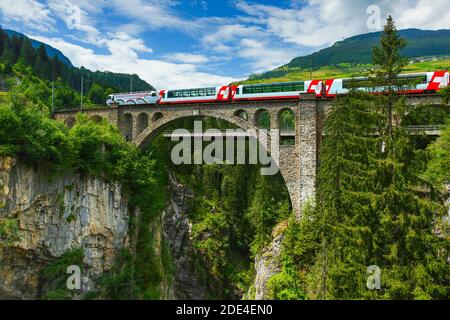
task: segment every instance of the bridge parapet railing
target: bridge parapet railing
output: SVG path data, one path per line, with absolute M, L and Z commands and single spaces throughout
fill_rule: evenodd
M 412 135 L 424 133 L 428 135 L 440 135 L 444 127 L 443 125 L 413 125 L 409 126 L 404 127 L 408 133 Z

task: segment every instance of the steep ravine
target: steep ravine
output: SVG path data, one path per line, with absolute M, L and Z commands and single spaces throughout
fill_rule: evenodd
M 121 248 L 128 248 L 133 252 L 132 239 L 128 236 L 130 215 L 139 215 L 139 210 L 130 212 L 127 199 L 122 193 L 122 186 L 117 183 L 105 182 L 98 178 L 75 176 L 69 174 L 50 178 L 48 172 L 30 168 L 12 158 L 0 158 L 0 219 L 13 219 L 17 221 L 19 239 L 10 246 L 3 246 L 0 238 L 0 299 L 38 299 L 43 298 L 42 288 L 46 285 L 41 277 L 42 270 L 69 250 L 82 248 L 84 255 L 82 279 L 82 293 L 98 289 L 97 281 L 104 272 L 110 270 Z M 187 187 L 181 184 L 171 175 L 169 180 L 167 205 L 160 218 L 151 223 L 149 229 L 155 236 L 155 254 L 161 257 L 164 245 L 168 250 L 173 270 L 165 270 L 160 289 L 162 299 L 206 299 L 212 296 L 213 288 L 208 287 L 208 278 L 203 269 L 199 266 L 198 255 L 195 251 L 192 236 L 192 225 L 187 214 L 194 196 L 193 192 Z M 277 233 L 273 242 L 256 260 L 256 277 L 254 287 L 244 298 L 264 299 L 267 281 L 274 273 L 278 272 L 278 258 L 282 237 Z
M 122 187 L 116 183 L 107 183 L 98 178 L 93 178 L 68 175 L 50 178 L 45 171 L 32 169 L 11 158 L 1 158 L 0 164 L 0 219 L 14 219 L 18 221 L 20 239 L 11 246 L 0 248 L 0 299 L 41 299 L 42 278 L 40 278 L 43 268 L 69 250 L 82 247 L 84 254 L 84 270 L 82 280 L 82 292 L 97 290 L 96 280 L 106 271 L 110 269 L 120 248 L 128 247 L 132 251 L 132 239 L 128 239 L 129 214 L 139 214 L 139 210 L 129 213 L 127 200 L 122 195 Z M 190 233 L 191 225 L 185 214 L 189 207 L 192 192 L 171 177 L 169 181 L 169 195 L 167 205 L 160 218 L 150 224 L 149 229 L 155 234 L 155 253 L 161 256 L 163 242 L 167 245 L 173 262 L 173 275 L 166 275 L 161 285 L 161 294 L 163 299 L 203 299 L 208 297 L 208 291 L 202 274 L 195 267 L 193 247 Z

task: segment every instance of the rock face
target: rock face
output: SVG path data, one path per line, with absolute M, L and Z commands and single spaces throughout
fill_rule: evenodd
M 202 275 L 196 269 L 194 260 L 196 255 L 194 250 L 191 234 L 191 230 L 192 226 L 186 214 L 189 208 L 190 202 L 194 195 L 189 189 L 177 182 L 172 175 L 169 180 L 169 185 L 171 196 L 170 200 L 163 214 L 162 220 L 165 240 L 168 245 L 175 269 L 173 282 L 170 296 L 165 298 L 180 300 L 195 300 L 208 298 L 209 289 L 204 283 Z
M 82 291 L 89 291 L 95 287 L 95 279 L 111 266 L 117 251 L 125 246 L 128 227 L 128 212 L 127 203 L 121 194 L 121 185 L 113 183 L 107 183 L 97 178 L 84 178 L 74 175 L 51 178 L 43 171 L 31 169 L 9 158 L 2 158 L 0 162 L 0 218 L 17 219 L 19 226 L 19 239 L 10 247 L 4 248 L 0 254 L 0 298 L 27 299 L 39 298 L 39 289 L 41 285 L 39 277 L 42 268 L 70 249 L 82 248 L 84 252 L 84 264 L 82 279 Z
M 287 226 L 287 222 L 282 222 L 275 227 L 272 233 L 273 240 L 255 259 L 255 267 L 256 275 L 254 285 L 254 298 L 252 293 L 247 294 L 248 298 L 253 298 L 256 300 L 265 300 L 271 297 L 268 291 L 268 282 L 271 277 L 281 272 L 281 262 L 280 260 L 283 240 L 285 239 L 283 232 Z

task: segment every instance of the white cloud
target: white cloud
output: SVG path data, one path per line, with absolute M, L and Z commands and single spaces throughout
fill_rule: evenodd
M 44 31 L 48 31 L 53 30 L 55 20 L 51 17 L 50 10 L 40 3 L 33 0 L 0 0 L 0 16 L 7 22 L 19 23 L 24 26 L 37 30 Z
M 205 55 L 186 53 L 174 53 L 172 54 L 166 55 L 166 59 L 173 62 L 183 63 L 194 64 L 203 64 L 208 62 L 209 61 L 208 57 L 204 56 Z
M 294 57 L 296 53 L 290 49 L 286 49 L 271 47 L 270 44 L 252 39 L 243 39 L 240 43 L 240 47 L 237 53 L 238 56 L 249 60 L 253 72 L 259 73 L 276 68 L 285 63 Z
M 158 89 L 171 88 L 169 89 L 222 85 L 239 80 L 235 78 L 200 72 L 195 64 L 183 63 L 173 63 L 139 58 L 133 50 L 128 51 L 116 51 L 117 48 L 110 48 L 110 54 L 96 54 L 93 50 L 76 45 L 59 38 L 48 38 L 40 36 L 29 36 L 35 39 L 49 44 L 59 49 L 77 66 L 84 66 L 92 70 L 96 70 L 138 74 L 143 79 L 154 86 Z
M 194 20 L 185 19 L 178 15 L 179 14 L 172 8 L 180 3 L 178 1 L 168 0 L 129 0 L 125 1 L 121 0 L 113 0 L 109 3 L 113 4 L 111 9 L 119 15 L 134 19 L 145 25 L 149 28 L 164 28 L 177 29 L 182 31 L 189 32 L 199 28 L 200 24 Z
M 95 3 L 98 5 L 87 4 L 85 0 L 75 4 L 70 0 L 48 0 L 47 3 L 53 14 L 66 23 L 67 28 L 81 32 L 84 36 L 75 36 L 74 38 L 80 41 L 102 47 L 106 47 L 109 51 L 114 52 L 118 56 L 126 57 L 128 55 L 136 58 L 138 53 L 152 53 L 152 49 L 147 47 L 142 39 L 132 38 L 125 31 L 110 32 L 105 35 L 94 26 L 94 21 L 87 12 L 82 9 L 81 6 L 92 12 L 100 12 L 105 4 L 102 2 Z
M 255 26 L 247 26 L 239 24 L 230 24 L 228 25 L 219 26 L 215 31 L 208 34 L 204 36 L 202 40 L 205 45 L 210 45 L 213 50 L 217 44 L 222 44 L 228 42 L 233 42 L 242 38 L 243 37 L 251 37 L 255 38 L 263 35 L 263 31 L 259 28 Z
M 78 5 L 69 0 L 48 0 L 47 4 L 53 14 L 58 18 L 65 23 L 67 28 L 75 30 L 82 32 L 85 36 L 78 38 L 82 41 L 100 46 L 106 44 L 106 39 L 98 29 L 94 27 L 94 23 L 89 16 L 89 14 L 85 11 Z
M 220 57 L 231 56 L 235 58 L 239 58 L 240 62 L 249 66 L 252 73 L 257 73 L 273 69 L 287 62 L 294 57 L 299 54 L 299 50 L 294 50 L 291 46 L 279 47 L 278 43 L 271 38 L 260 26 L 239 24 L 232 24 L 219 26 L 215 31 L 208 34 L 203 37 L 202 42 L 207 51 L 213 51 Z
M 397 17 L 397 23 L 400 28 L 408 28 L 413 27 L 425 29 L 430 29 L 434 30 L 439 29 L 446 29 L 450 28 L 450 4 L 448 0 L 437 0 L 431 1 L 421 0 L 419 1 L 415 1 L 415 6 L 394 6 L 393 11 L 394 17 Z
M 299 45 L 315 48 L 325 46 L 350 35 L 357 33 L 366 25 L 366 11 L 367 5 L 362 1 L 330 0 L 310 0 L 306 2 L 304 6 L 299 9 L 283 9 L 278 7 L 265 5 L 251 5 L 247 2 L 242 0 L 236 3 L 237 8 L 251 16 L 257 17 L 267 34 L 284 42 Z
M 124 32 L 117 32 L 115 33 L 109 33 L 108 35 L 109 39 L 107 41 L 107 45 L 110 51 L 119 47 L 124 47 L 131 50 L 138 52 L 145 52 L 150 53 L 154 51 L 147 47 L 142 39 L 138 39 L 130 37 L 129 35 Z
M 450 28 L 449 0 L 435 0 L 431 2 L 427 0 L 399 0 L 395 1 L 381 0 L 362 0 L 358 1 L 338 0 L 309 0 L 303 1 L 293 0 L 291 8 L 284 9 L 274 6 L 257 4 L 243 0 L 239 0 L 236 4 L 237 8 L 249 16 L 253 17 L 259 25 L 267 34 L 284 42 L 313 48 L 324 47 L 344 38 L 358 34 L 378 31 L 367 28 L 367 21 L 369 17 L 366 10 L 371 4 L 379 7 L 381 11 L 381 23 L 383 24 L 388 14 L 392 14 L 399 28 L 411 28 L 434 29 Z

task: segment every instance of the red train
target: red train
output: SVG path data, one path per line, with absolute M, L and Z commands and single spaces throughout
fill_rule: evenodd
M 316 80 L 277 83 L 246 84 L 235 86 L 228 86 L 172 90 L 161 90 L 158 96 L 156 92 L 140 93 L 142 97 L 135 99 L 137 95 L 129 94 L 114 94 L 109 96 L 106 104 L 118 103 L 122 105 L 145 104 L 152 103 L 164 105 L 196 103 L 201 103 L 241 101 L 279 100 L 292 99 L 300 99 L 300 94 L 313 93 L 318 97 L 327 97 L 329 98 L 348 93 L 352 87 L 357 90 L 375 93 L 382 93 L 386 88 L 380 87 L 370 87 L 369 77 L 359 77 L 357 78 L 340 79 Z M 395 89 L 401 94 L 434 93 L 450 85 L 450 80 L 449 71 L 444 70 L 442 71 L 417 73 L 411 74 L 403 74 L 398 76 L 399 82 L 399 87 Z

